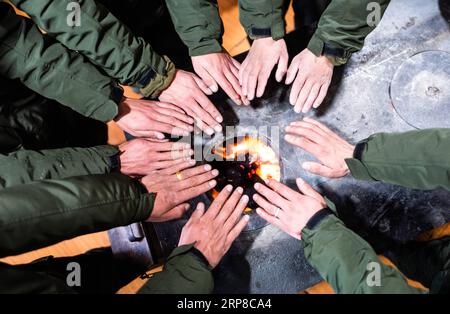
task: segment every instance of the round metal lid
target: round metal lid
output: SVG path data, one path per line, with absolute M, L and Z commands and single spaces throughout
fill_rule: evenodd
M 450 53 L 443 51 L 426 51 L 415 55 L 403 62 L 396 72 L 390 86 L 390 95 L 395 110 L 403 120 L 412 126 L 418 129 L 422 129 L 436 127 L 450 127 Z

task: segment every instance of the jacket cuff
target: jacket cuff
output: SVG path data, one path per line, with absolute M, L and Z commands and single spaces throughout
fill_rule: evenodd
M 321 221 L 325 219 L 326 217 L 330 215 L 334 215 L 334 212 L 329 208 L 323 208 L 316 213 L 310 218 L 305 227 L 306 228 L 310 230 L 316 229 L 314 228 L 319 225 Z
M 356 145 L 354 153 L 353 158 L 346 159 L 345 161 L 352 175 L 355 179 L 369 181 L 374 181 L 374 178 L 370 175 L 369 171 L 363 162 L 363 155 L 366 149 L 366 144 L 367 140 L 365 140 L 360 142 Z
M 162 58 L 165 62 L 165 68 L 163 73 L 156 73 L 153 69 L 149 68 L 144 74 L 137 84 L 140 93 L 145 97 L 153 98 L 157 98 L 161 93 L 164 90 L 171 84 L 174 78 L 176 71 L 175 65 L 171 61 L 166 55 Z
M 335 215 L 331 213 L 332 214 L 328 214 L 325 216 L 312 228 L 311 229 L 306 227 L 303 229 L 301 234 L 302 242 L 304 242 L 304 245 L 308 244 L 313 240 L 313 236 L 318 233 L 319 233 L 323 230 L 326 230 L 328 227 L 337 223 L 342 223 L 342 221 Z
M 351 54 L 345 51 L 345 49 L 329 44 L 322 40 L 316 32 L 311 39 L 307 47 L 315 56 L 319 57 L 323 55 L 329 59 L 334 66 L 338 66 L 346 64 L 351 55 Z
M 284 23 L 282 22 L 280 23 L 274 23 L 272 26 L 268 27 L 262 27 L 254 25 L 247 27 L 246 32 L 250 39 L 254 40 L 262 38 L 272 37 L 272 39 L 277 40 L 281 39 L 283 38 L 285 34 Z
M 223 47 L 219 41 L 214 39 L 215 40 L 210 40 L 203 42 L 199 43 L 195 46 L 189 47 L 189 54 L 191 57 L 204 55 L 214 53 L 218 53 L 223 51 Z

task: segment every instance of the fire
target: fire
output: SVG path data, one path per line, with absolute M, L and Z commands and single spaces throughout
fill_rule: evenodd
M 250 176 L 255 173 L 263 180 L 272 179 L 280 181 L 281 176 L 279 160 L 274 150 L 262 141 L 251 137 L 246 136 L 241 142 L 231 145 L 231 147 L 218 147 L 213 150 L 213 153 L 223 158 L 228 161 L 238 160 L 244 156 L 248 155 L 250 164 L 252 164 L 252 171 L 248 175 Z

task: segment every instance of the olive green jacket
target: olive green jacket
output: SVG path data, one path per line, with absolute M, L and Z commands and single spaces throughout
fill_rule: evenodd
M 81 235 L 105 230 L 146 220 L 149 216 L 153 207 L 154 195 L 147 192 L 143 186 L 135 180 L 117 173 L 103 175 L 94 175 L 70 177 L 63 180 L 47 180 L 31 182 L 24 178 L 22 184 L 12 186 L 0 190 L 0 258 L 30 251 Z M 169 258 L 163 271 L 148 281 L 140 293 L 211 293 L 213 286 L 213 280 L 209 267 L 195 255 L 190 253 L 193 245 L 186 245 L 175 249 Z M 72 289 L 66 285 L 65 281 L 44 272 L 34 272 L 0 263 L 0 293 L 74 293 Z M 33 178 L 32 172 L 27 177 Z
M 311 51 L 318 56 L 325 54 L 337 65 L 346 63 L 352 53 L 360 50 L 363 46 L 365 38 L 376 26 L 376 18 L 381 18 L 390 0 L 332 0 L 320 19 L 317 29 L 308 46 Z M 216 0 L 187 1 L 166 0 L 167 5 L 178 33 L 189 49 L 191 56 L 202 55 L 222 51 L 222 39 L 223 31 Z M 285 31 L 285 25 L 283 13 L 283 0 L 239 0 L 239 10 L 240 20 L 249 37 L 253 39 L 264 37 L 271 37 L 276 40 L 283 38 Z M 376 9 L 375 13 L 373 5 L 377 5 Z
M 381 181 L 417 189 L 429 190 L 439 188 L 450 189 L 450 129 L 432 129 L 395 134 L 376 134 L 361 142 L 356 146 L 354 157 L 346 161 L 353 176 L 359 180 Z M 336 293 L 423 293 L 423 290 L 410 287 L 406 282 L 401 273 L 381 263 L 370 245 L 353 232 L 346 228 L 342 221 L 333 215 L 329 215 L 313 228 L 303 230 L 302 239 L 306 257 L 311 264 L 333 288 Z M 375 268 L 373 262 L 378 263 L 381 273 L 379 286 L 373 284 L 373 272 Z
M 334 65 L 338 65 L 345 64 L 351 56 L 351 54 L 362 49 L 366 37 L 375 29 L 389 4 L 390 0 L 332 0 L 320 18 L 317 29 L 308 45 L 308 49 L 318 56 L 323 54 L 327 55 Z
M 216 0 L 185 1 L 169 0 L 165 0 L 177 32 L 189 50 L 190 56 L 195 56 L 222 51 L 222 41 L 223 29 Z M 239 8 L 240 20 L 248 35 L 253 39 L 272 36 L 275 40 L 283 37 L 285 32 L 284 22 L 282 10 L 283 0 L 239 0 Z
M 80 9 L 79 25 L 75 24 L 76 9 L 72 6 L 73 2 L 68 0 L 55 1 L 11 0 L 15 6 L 29 14 L 33 22 L 47 34 L 43 35 L 31 21 L 15 15 L 10 5 L 0 2 L 0 74 L 10 78 L 18 78 L 27 86 L 45 97 L 53 99 L 87 116 L 103 121 L 111 121 L 117 114 L 117 103 L 121 100 L 122 90 L 118 87 L 116 80 L 122 84 L 137 87 L 145 97 L 155 97 L 171 83 L 176 69 L 168 58 L 157 55 L 143 39 L 135 36 L 120 22 L 102 6 L 91 0 L 77 1 Z

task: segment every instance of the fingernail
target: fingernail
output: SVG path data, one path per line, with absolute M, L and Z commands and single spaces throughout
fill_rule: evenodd
M 211 165 L 208 164 L 204 166 L 204 168 L 206 171 L 210 171 L 212 169 Z
M 157 138 L 159 139 L 163 139 L 166 137 L 162 134 L 157 134 Z
M 223 121 L 223 117 L 221 116 L 217 116 L 216 119 L 217 122 L 222 123 Z
M 196 161 L 194 160 L 190 160 L 189 163 L 191 165 L 195 165 L 196 163 Z
M 242 103 L 240 99 L 234 99 L 234 101 L 237 105 L 241 106 L 239 105 L 242 105 Z
M 271 180 L 269 179 L 265 179 L 264 181 L 266 185 L 270 185 L 271 184 Z
M 194 123 L 194 119 L 190 118 L 188 118 L 188 122 L 189 124 L 193 124 Z
M 214 128 L 215 131 L 219 133 L 222 132 L 222 128 L 223 129 L 221 125 L 219 124 L 220 125 L 216 125 Z
M 247 195 L 243 195 L 241 198 L 241 202 L 243 203 L 247 203 L 249 201 L 249 197 Z
M 307 164 L 303 163 L 302 166 L 302 168 L 306 170 L 310 170 L 310 168 L 309 164 Z
M 216 169 L 215 168 L 212 172 L 213 177 L 214 176 L 217 176 L 219 173 L 220 172 Z
M 209 182 L 209 186 L 212 187 L 213 187 L 217 184 L 216 180 L 213 180 Z
M 304 182 L 304 180 L 300 178 L 297 178 L 296 180 L 298 184 L 303 184 Z
M 190 205 L 188 204 L 185 205 L 185 210 L 187 211 L 190 207 Z
M 205 133 L 206 133 L 211 136 L 213 133 L 214 135 L 214 133 L 213 129 L 209 128 L 208 127 L 205 131 Z
M 227 191 L 231 192 L 233 188 L 233 186 L 231 185 L 227 185 L 226 188 Z
M 189 152 L 189 156 L 193 155 L 194 154 L 194 150 L 190 149 Z
M 300 113 L 301 111 L 299 108 L 295 107 L 294 110 L 296 113 Z
M 238 187 L 237 190 L 239 194 L 242 194 L 243 192 L 243 188 L 242 187 Z
M 262 213 L 262 210 L 259 208 L 257 208 L 256 211 L 259 215 L 260 214 Z
M 250 219 L 249 215 L 244 215 L 243 219 L 246 221 L 249 221 Z
M 253 200 L 257 201 L 258 197 L 258 195 L 256 194 L 253 195 Z
M 214 85 L 212 85 L 208 88 L 214 93 L 218 91 L 218 86 Z
M 256 183 L 254 186 L 255 189 L 258 190 L 259 190 L 261 186 L 260 185 L 259 183 Z

